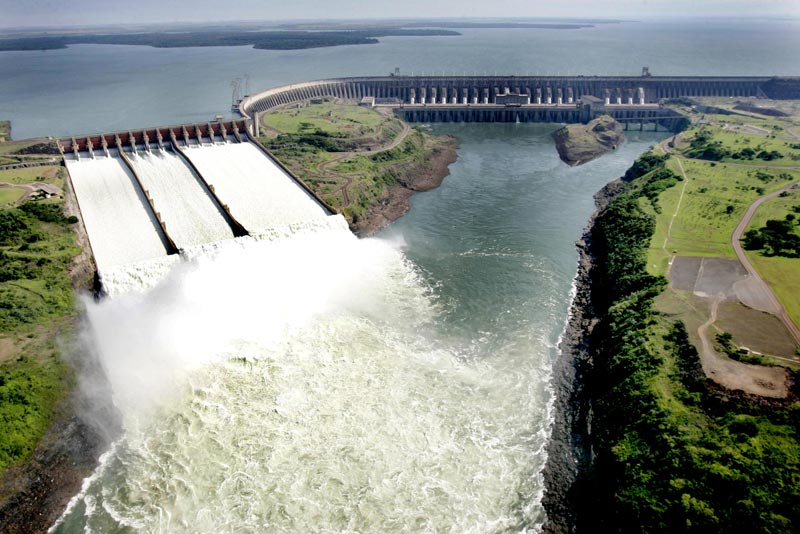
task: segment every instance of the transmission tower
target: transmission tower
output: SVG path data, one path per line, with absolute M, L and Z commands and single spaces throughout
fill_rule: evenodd
M 238 105 L 241 100 L 241 88 L 242 78 L 236 78 L 231 81 L 232 95 L 232 100 L 231 107 L 233 110 L 237 109 Z

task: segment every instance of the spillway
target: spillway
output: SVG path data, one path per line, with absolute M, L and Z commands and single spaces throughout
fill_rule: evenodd
M 237 143 L 193 145 L 185 149 L 185 153 L 204 178 L 213 188 L 220 201 L 228 206 L 232 214 L 248 231 L 257 233 L 273 227 L 303 223 L 324 219 L 328 215 L 322 206 L 309 194 L 300 187 L 274 162 L 250 142 Z
M 159 225 L 133 175 L 115 150 L 110 150 L 110 157 L 102 156 L 91 158 L 87 155 L 79 160 L 72 155 L 66 155 L 65 160 L 79 204 L 99 272 L 113 267 L 166 256 L 168 252 L 168 244 Z
M 178 156 L 168 150 L 154 150 L 153 152 L 141 151 L 134 155 L 129 156 L 132 164 L 143 185 L 149 192 L 170 236 L 178 248 L 185 248 L 232 238 L 233 233 L 222 211 L 188 165 Z

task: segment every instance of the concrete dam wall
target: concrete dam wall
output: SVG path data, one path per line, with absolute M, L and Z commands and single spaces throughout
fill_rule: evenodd
M 304 82 L 275 88 L 246 97 L 239 105 L 239 112 L 246 117 L 283 105 L 325 96 L 361 100 L 370 105 L 390 106 L 408 122 L 586 122 L 599 113 L 607 113 L 619 119 L 632 120 L 667 120 L 675 118 L 672 113 L 660 110 L 659 101 L 670 98 L 711 96 L 793 98 L 800 94 L 800 78 L 740 77 L 658 77 L 650 76 L 628 77 L 576 76 L 559 77 L 517 76 L 470 77 L 466 76 L 389 76 L 381 77 L 345 78 Z
M 321 223 L 331 215 L 331 210 L 312 195 L 297 178 L 290 174 L 246 133 L 244 121 L 231 121 L 202 125 L 187 125 L 59 140 L 72 188 L 76 196 L 100 277 L 129 265 L 163 260 L 170 255 L 241 236 L 267 234 L 277 227 Z

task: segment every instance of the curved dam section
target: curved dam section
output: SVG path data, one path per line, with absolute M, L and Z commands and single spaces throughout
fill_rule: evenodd
M 405 113 L 411 108 L 422 106 L 451 106 L 477 109 L 488 106 L 548 107 L 563 110 L 580 107 L 590 96 L 608 106 L 640 106 L 656 104 L 663 99 L 685 97 L 704 97 L 708 96 L 743 97 L 800 98 L 800 78 L 744 77 L 598 76 L 398 76 L 339 78 L 298 83 L 270 89 L 247 97 L 240 102 L 239 111 L 246 117 L 283 105 L 324 96 L 348 99 L 374 99 L 374 103 L 388 105 Z M 531 120 L 570 120 L 568 114 L 542 115 Z M 470 114 L 468 118 L 482 122 L 506 122 L 515 119 L 513 115 L 505 119 L 495 120 Z M 578 113 L 572 120 L 583 119 Z M 450 117 L 441 115 L 439 120 Z

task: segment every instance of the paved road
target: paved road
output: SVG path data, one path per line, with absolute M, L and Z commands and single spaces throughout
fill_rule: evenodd
M 738 259 L 753 279 L 757 281 L 759 291 L 763 293 L 763 298 L 768 299 L 778 311 L 776 315 L 784 324 L 791 334 L 798 345 L 800 345 L 800 329 L 792 320 L 789 316 L 784 307 L 777 298 L 772 290 L 761 277 L 755 269 L 746 255 L 741 245 L 740 240 L 750 222 L 759 206 L 765 202 L 778 196 L 782 193 L 800 185 L 799 181 L 774 192 L 759 198 L 750 205 L 731 236 L 731 243 Z

